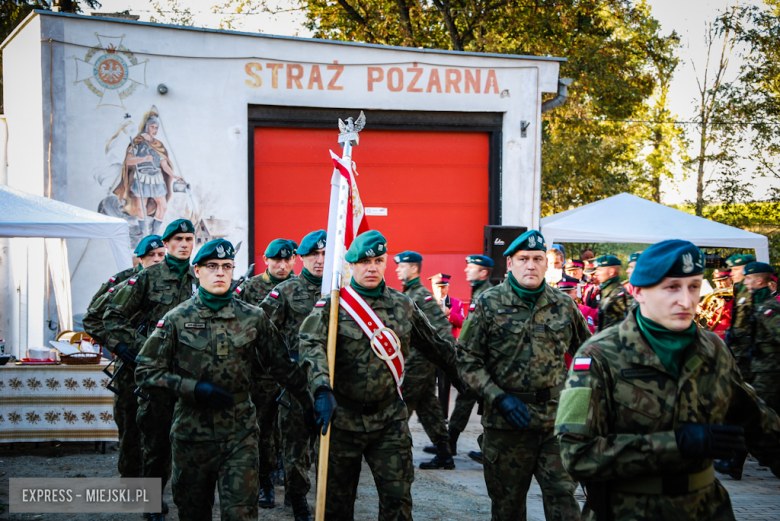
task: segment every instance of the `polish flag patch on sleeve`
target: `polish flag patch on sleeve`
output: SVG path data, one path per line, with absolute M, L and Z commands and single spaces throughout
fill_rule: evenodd
M 279 295 L 279 292 L 276 290 L 274 290 L 269 294 L 272 298 L 277 299 Z
M 588 357 L 575 357 L 573 364 L 573 369 L 576 371 L 585 371 L 589 370 L 592 362 L 592 358 Z
M 424 300 L 426 301 L 426 302 L 431 300 L 433 298 L 430 294 L 429 296 L 426 296 Z
M 116 277 L 115 276 L 111 276 L 113 277 L 110 277 L 109 281 L 112 283 L 116 281 Z
M 764 314 L 767 316 L 769 316 L 772 312 L 774 310 L 771 309 L 767 310 Z
M 164 325 L 164 319 L 160 319 L 157 323 L 156 327 L 159 328 L 163 327 Z
M 137 279 L 136 277 L 131 277 L 133 278 L 128 279 L 128 284 L 133 285 L 135 284 Z
M 323 298 L 315 303 L 315 307 L 324 307 L 324 306 L 326 302 Z
M 109 293 L 113 293 L 114 292 L 114 288 L 113 287 L 108 289 Z
M 469 311 L 473 311 L 476 307 L 476 303 L 474 302 L 475 303 L 471 303 L 469 307 Z
M 234 291 L 236 291 L 234 292 L 240 294 L 242 293 L 242 289 L 239 285 L 239 287 L 236 287 Z

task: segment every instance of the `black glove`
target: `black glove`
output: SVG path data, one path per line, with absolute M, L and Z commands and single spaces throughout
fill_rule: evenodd
M 210 382 L 197 382 L 194 392 L 197 404 L 205 405 L 216 410 L 222 410 L 230 408 L 234 405 L 234 399 L 233 395 L 216 385 Z
M 738 453 L 747 452 L 744 436 L 744 428 L 737 426 L 691 423 L 685 423 L 674 431 L 678 447 L 683 457 L 695 459 L 709 458 L 727 460 L 734 458 Z
M 115 355 L 119 357 L 123 362 L 131 364 L 136 364 L 136 353 L 126 345 L 120 343 L 116 347 L 114 351 Z
M 314 414 L 317 428 L 321 430 L 322 435 L 326 434 L 330 423 L 335 414 L 338 406 L 332 389 L 326 386 L 321 386 L 315 391 L 314 398 L 315 396 Z
M 494 404 L 509 423 L 515 428 L 520 429 L 527 427 L 530 421 L 530 414 L 525 403 L 515 396 L 508 394 L 503 394 L 494 399 Z

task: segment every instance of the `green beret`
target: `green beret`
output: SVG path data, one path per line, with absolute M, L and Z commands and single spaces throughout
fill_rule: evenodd
M 610 255 L 605 255 L 597 258 L 592 261 L 594 268 L 612 266 L 622 266 L 621 262 L 616 256 Z
M 545 251 L 547 250 L 544 238 L 540 232 L 535 230 L 529 230 L 513 241 L 504 253 L 505 257 L 511 256 L 518 251 L 530 251 L 534 250 Z
M 297 255 L 307 255 L 326 247 L 326 240 L 327 236 L 326 231 L 321 229 L 322 230 L 315 231 L 308 234 L 303 238 L 300 245 L 297 249 Z
M 744 267 L 743 274 L 746 275 L 760 273 L 774 273 L 773 268 L 769 264 L 761 262 L 751 262 Z
M 345 256 L 345 262 L 354 263 L 364 258 L 377 257 L 387 253 L 387 242 L 380 232 L 375 230 L 371 230 L 359 235 L 355 238 Z
M 726 263 L 729 268 L 737 266 L 744 266 L 748 264 L 757 261 L 753 255 L 745 254 L 747 255 L 733 255 L 727 258 Z
M 297 243 L 294 241 L 286 239 L 276 239 L 270 242 L 264 253 L 267 258 L 277 258 L 286 259 L 294 256 L 298 247 Z
M 394 259 L 396 263 L 419 263 L 423 261 L 423 257 L 419 253 L 412 251 L 405 251 L 395 255 Z
M 639 258 L 642 252 L 636 252 L 629 255 L 628 261 L 629 263 L 634 262 L 636 262 Z
M 493 259 L 487 256 L 483 255 L 470 255 L 466 257 L 466 264 L 473 264 L 485 267 L 493 267 L 494 263 Z
M 166 228 L 162 236 L 162 240 L 166 241 L 174 235 L 178 233 L 195 233 L 195 229 L 193 223 L 186 219 L 179 219 L 170 223 Z
M 665 277 L 687 277 L 704 273 L 705 257 L 701 250 L 691 242 L 677 239 L 663 241 L 653 245 L 642 253 L 635 267 L 629 282 L 636 287 L 645 287 L 652 286 L 658 283 Z
M 200 249 L 192 262 L 193 265 L 197 265 L 204 261 L 215 259 L 223 260 L 228 259 L 234 259 L 235 253 L 233 245 L 228 241 L 224 239 L 215 239 L 204 244 Z
M 134 255 L 138 257 L 142 257 L 149 253 L 151 250 L 159 248 L 164 247 L 162 239 L 159 235 L 150 235 L 141 239 L 138 244 L 134 251 Z

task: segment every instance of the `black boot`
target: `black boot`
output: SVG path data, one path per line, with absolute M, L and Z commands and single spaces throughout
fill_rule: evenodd
M 428 445 L 423 448 L 423 451 L 426 453 L 433 454 L 437 454 L 437 446 L 435 445 Z
M 292 505 L 294 518 L 295 521 L 312 521 L 311 512 L 307 500 L 305 496 L 291 496 L 290 500 Z
M 437 446 L 437 455 L 431 460 L 420 464 L 420 469 L 454 469 L 455 465 L 453 460 L 448 441 L 445 440 L 438 443 Z
M 169 507 L 166 501 L 162 500 L 161 501 L 161 512 L 163 515 L 167 515 L 169 512 Z
M 452 456 L 457 455 L 457 442 L 461 432 L 451 428 L 448 430 L 449 438 L 449 443 L 450 449 Z
M 748 454 L 742 454 L 730 460 L 719 460 L 714 463 L 714 467 L 717 472 L 728 475 L 735 480 L 741 480 L 743 472 L 744 463 Z
M 468 454 L 469 458 L 470 458 L 480 464 L 483 464 L 483 455 L 482 451 L 470 451 Z
M 274 486 L 270 475 L 261 476 L 259 503 L 260 508 L 267 509 L 275 508 L 275 497 Z

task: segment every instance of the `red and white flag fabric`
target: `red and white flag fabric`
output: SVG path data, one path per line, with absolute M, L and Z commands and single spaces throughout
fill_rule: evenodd
M 331 290 L 347 285 L 351 277 L 349 266 L 344 260 L 344 256 L 356 236 L 370 230 L 355 178 L 355 166 L 350 157 L 342 158 L 330 151 L 331 158 L 334 165 L 334 170 L 331 182 L 331 192 L 327 236 L 327 246 L 322 288 L 323 294 L 329 294 Z M 340 278 L 338 286 L 334 285 L 335 266 L 340 266 Z

